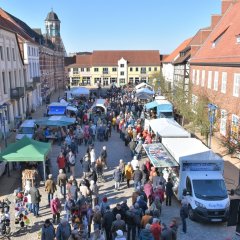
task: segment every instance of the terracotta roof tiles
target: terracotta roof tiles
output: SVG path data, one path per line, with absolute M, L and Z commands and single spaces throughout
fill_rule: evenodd
M 216 26 L 200 49 L 196 52 L 195 56 L 191 59 L 191 63 L 213 63 L 211 64 L 217 63 L 221 63 L 228 64 L 233 63 L 240 62 L 240 45 L 237 41 L 236 37 L 239 33 L 240 13 L 239 15 L 240 9 L 240 3 L 238 0 L 230 6 Z

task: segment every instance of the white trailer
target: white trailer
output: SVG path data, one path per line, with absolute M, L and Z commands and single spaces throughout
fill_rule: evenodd
M 200 140 L 193 138 L 162 138 L 162 144 L 173 159 L 178 163 L 179 167 L 178 171 L 172 171 L 169 167 L 167 170 L 168 176 L 173 176 L 174 186 L 174 191 L 178 199 L 186 198 L 189 206 L 189 215 L 191 219 L 201 220 L 215 222 L 222 221 L 226 221 L 229 213 L 229 206 L 230 202 L 223 175 L 224 165 L 223 159 L 208 148 Z M 187 195 L 182 195 L 184 191 Z

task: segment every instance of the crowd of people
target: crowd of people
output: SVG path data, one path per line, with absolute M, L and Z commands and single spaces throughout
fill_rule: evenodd
M 75 239 L 114 240 L 133 240 L 137 239 L 144 240 L 177 240 L 177 231 L 179 223 L 178 218 L 173 218 L 170 224 L 165 224 L 161 215 L 163 205 L 171 206 L 171 199 L 173 195 L 173 183 L 170 175 L 165 179 L 161 170 L 152 166 L 149 160 L 141 164 L 142 152 L 142 144 L 149 144 L 157 140 L 156 136 L 143 128 L 144 114 L 143 104 L 135 99 L 131 91 L 124 90 L 115 92 L 107 98 L 108 110 L 106 114 L 99 112 L 94 115 L 88 112 L 93 101 L 78 101 L 74 103 L 79 109 L 76 115 L 76 125 L 64 128 L 59 128 L 58 141 L 61 149 L 56 160 L 59 172 L 56 179 L 52 176 L 50 168 L 48 178 L 45 182 L 45 189 L 48 199 L 48 205 L 52 214 L 52 219 L 46 219 L 41 231 L 41 240 L 71 240 Z M 95 146 L 101 141 L 107 141 L 112 135 L 112 131 L 118 134 L 124 145 L 129 148 L 133 159 L 127 163 L 122 159 L 113 171 L 114 188 L 117 193 L 124 185 L 128 188 L 133 187 L 132 200 L 131 205 L 125 199 L 112 208 L 107 195 L 99 196 L 99 183 L 110 180 L 105 178 L 104 173 L 108 168 L 108 150 L 104 145 L 100 153 L 96 153 Z M 34 216 L 38 217 L 41 198 L 37 185 L 33 184 L 27 192 L 29 199 L 29 211 L 33 212 Z M 179 216 L 182 220 L 183 232 L 186 233 L 187 203 L 183 200 Z M 83 144 L 88 148 L 81 159 L 77 159 L 78 148 Z M 81 179 L 76 178 L 76 162 L 80 160 L 82 171 Z

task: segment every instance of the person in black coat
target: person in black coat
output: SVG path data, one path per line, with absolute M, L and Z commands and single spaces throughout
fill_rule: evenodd
M 115 219 L 114 214 L 110 211 L 110 207 L 108 205 L 106 208 L 106 211 L 103 216 L 102 223 L 102 227 L 104 228 L 106 235 L 106 240 L 112 240 L 112 232 L 111 230 L 112 224 Z
M 141 186 L 141 182 L 143 175 L 141 170 L 139 170 L 139 166 L 137 166 L 136 169 L 133 174 L 134 186 L 136 190 L 138 186 Z
M 89 181 L 93 180 L 96 185 L 97 179 L 97 174 L 95 169 L 91 168 L 90 171 L 90 175 L 89 173 L 88 179 Z
M 168 177 L 168 180 L 166 184 L 166 206 L 169 206 L 167 205 L 171 206 L 171 199 L 173 195 L 173 191 L 172 187 L 173 189 L 173 184 L 170 177 L 169 179 Z
M 88 158 L 86 157 L 82 163 L 83 176 L 85 179 L 87 175 L 90 171 L 90 162 Z
M 121 206 L 122 205 L 118 203 L 116 206 L 116 207 L 113 208 L 112 212 L 114 216 L 114 217 L 116 221 L 116 215 L 119 214 L 120 214 L 122 219 L 124 220 L 125 218 L 125 213 Z

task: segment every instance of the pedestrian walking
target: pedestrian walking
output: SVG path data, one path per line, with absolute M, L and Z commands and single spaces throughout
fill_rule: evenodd
M 182 229 L 183 233 L 187 233 L 187 225 L 186 220 L 188 217 L 188 203 L 186 199 L 183 199 L 181 203 L 180 214 L 181 219 L 182 223 Z
M 111 231 L 113 220 L 114 222 L 115 218 L 112 212 L 111 213 L 110 208 L 108 205 L 104 214 L 103 213 L 102 226 L 105 232 L 106 238 L 106 240 L 112 240 L 112 231 Z
M 31 204 L 32 204 L 31 208 L 33 212 L 35 217 L 38 217 L 39 215 L 39 204 L 41 200 L 41 196 L 39 191 L 36 186 L 36 182 L 29 190 L 29 193 L 31 197 Z
M 67 220 L 67 219 L 63 218 L 57 228 L 56 235 L 56 240 L 68 240 L 71 234 L 71 227 Z
M 132 178 L 133 173 L 133 169 L 130 162 L 128 162 L 128 163 L 125 167 L 125 177 L 127 182 L 127 186 L 129 189 L 130 185 L 130 181 Z
M 169 229 L 165 223 L 162 223 L 161 228 L 162 228 L 161 235 L 160 239 L 163 240 L 173 240 L 173 236 L 172 231 L 170 228 Z
M 133 160 L 131 162 L 132 168 L 133 166 L 133 171 L 137 170 L 137 166 L 139 169 L 139 162 L 137 158 L 137 156 L 134 156 Z
M 139 166 L 136 166 L 136 169 L 133 174 L 134 186 L 135 189 L 137 189 L 138 185 L 140 188 L 141 184 L 142 176 L 142 172 L 143 171 L 139 170 Z
M 90 183 L 90 189 L 92 200 L 92 206 L 94 207 L 98 204 L 99 190 L 98 186 L 97 185 L 94 180 L 91 180 Z
M 59 172 L 59 174 L 57 178 L 57 185 L 59 186 L 61 195 L 64 197 L 65 200 L 66 195 L 66 191 L 67 177 L 66 173 L 63 172 L 63 169 L 60 169 Z
M 82 162 L 83 177 L 84 178 L 86 178 L 90 171 L 90 163 L 89 159 L 88 154 L 85 154 L 85 155 Z
M 51 210 L 53 217 L 53 223 L 55 223 L 56 222 L 56 218 L 57 218 L 57 223 L 60 223 L 60 217 L 61 209 L 61 205 L 60 200 L 59 200 L 57 195 L 55 194 L 53 199 L 52 199 L 50 204 Z
M 139 240 L 154 240 L 153 234 L 152 234 L 151 230 L 151 226 L 148 222 L 148 224 L 146 224 L 145 228 L 141 230 L 139 238 Z
M 169 179 L 168 177 L 168 180 L 166 184 L 166 206 L 171 206 L 171 199 L 173 195 L 173 191 L 172 187 L 173 189 L 173 184 L 170 177 Z
M 125 164 L 123 160 L 124 159 L 120 159 L 119 164 L 119 168 L 121 172 L 121 182 L 124 182 L 125 174 Z
M 55 230 L 50 220 L 48 219 L 46 219 L 42 228 L 41 233 L 41 240 L 54 240 L 55 238 Z
M 103 146 L 102 150 L 100 154 L 100 156 L 105 167 L 107 170 L 107 153 L 106 146 Z
M 71 175 L 74 176 L 75 176 L 75 166 L 76 162 L 75 155 L 72 151 L 71 149 L 67 156 L 67 160 L 70 167 Z
M 53 195 L 57 189 L 56 186 L 56 185 L 52 178 L 52 174 L 50 174 L 48 175 L 48 179 L 45 183 L 45 190 L 48 194 L 48 205 L 50 208 L 50 203 L 53 198 Z
M 115 182 L 115 190 L 119 190 L 120 186 L 120 183 L 122 178 L 122 174 L 120 169 L 119 166 L 114 170 L 113 174 L 113 178 Z
M 66 159 L 63 154 L 63 152 L 60 152 L 59 156 L 57 158 L 58 169 L 60 170 L 61 169 L 65 172 L 66 171 L 65 167 L 66 169 Z

